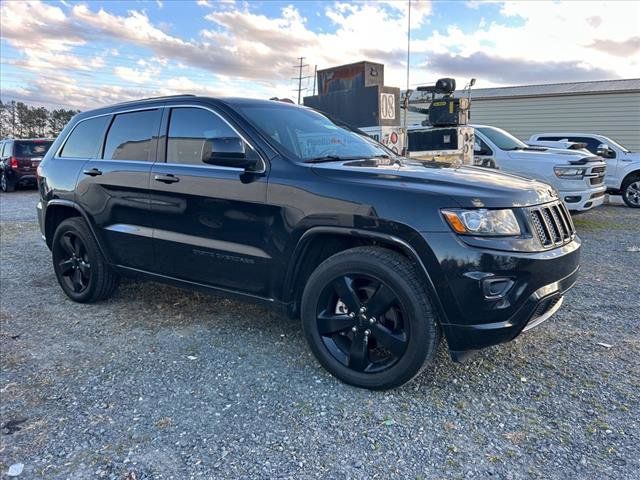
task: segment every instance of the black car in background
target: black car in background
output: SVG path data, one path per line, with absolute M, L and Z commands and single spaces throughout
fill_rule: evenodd
M 35 185 L 37 177 L 36 172 L 40 162 L 52 144 L 54 140 L 41 138 L 43 139 L 9 139 L 0 141 L 0 189 L 4 192 L 13 192 L 18 185 Z
M 560 307 L 565 292 L 574 284 L 578 272 L 580 244 L 568 212 L 551 187 L 537 181 L 480 168 L 418 163 L 394 155 L 375 141 L 311 109 L 275 101 L 178 96 L 143 100 L 81 113 L 67 125 L 40 165 L 38 217 L 43 236 L 52 252 L 53 267 L 63 291 L 75 302 L 94 302 L 108 298 L 116 289 L 120 275 L 133 276 L 237 297 L 267 305 L 300 320 L 311 351 L 328 371 L 350 384 L 373 389 L 392 388 L 409 380 L 433 359 L 442 333 L 446 338 L 453 360 L 461 360 L 474 350 L 510 340 L 548 318 Z

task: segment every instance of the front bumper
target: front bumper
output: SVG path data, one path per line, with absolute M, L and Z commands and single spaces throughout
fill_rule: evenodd
M 564 293 L 573 286 L 578 275 L 581 242 L 577 236 L 570 242 L 560 247 L 542 252 L 519 252 L 482 249 L 468 245 L 452 233 L 424 233 L 436 263 L 430 271 L 442 312 L 441 325 L 454 359 L 461 357 L 463 352 L 479 349 L 512 340 L 526 328 L 538 323 L 541 317 L 545 320 L 554 312 Z
M 559 191 L 559 196 L 564 202 L 567 207 L 570 211 L 586 211 L 603 204 L 606 190 L 606 186 L 603 185 L 595 189 L 577 191 L 569 190 L 563 190 Z

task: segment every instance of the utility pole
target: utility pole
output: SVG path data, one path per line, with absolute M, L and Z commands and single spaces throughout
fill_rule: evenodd
M 313 79 L 313 91 L 312 95 L 315 96 L 316 94 L 316 87 L 317 69 L 317 65 L 315 65 Z
M 298 88 L 293 90 L 297 90 L 298 96 L 297 103 L 300 104 L 301 100 L 301 91 L 303 90 L 302 85 L 302 80 L 310 78 L 310 76 L 303 76 L 303 68 L 308 67 L 308 64 L 303 64 L 305 57 L 298 57 L 299 65 L 292 67 L 298 69 L 298 76 L 291 79 L 298 80 Z

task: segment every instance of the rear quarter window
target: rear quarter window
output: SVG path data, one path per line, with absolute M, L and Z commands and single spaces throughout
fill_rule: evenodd
M 103 116 L 82 121 L 77 124 L 67 139 L 62 149 L 60 156 L 67 158 L 95 158 L 100 147 L 109 116 Z

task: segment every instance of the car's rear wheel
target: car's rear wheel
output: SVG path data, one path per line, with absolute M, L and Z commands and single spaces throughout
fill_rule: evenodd
M 15 189 L 15 183 L 13 182 L 9 179 L 4 171 L 0 174 L 0 189 L 4 192 L 13 192 Z
M 118 277 L 105 260 L 91 232 L 83 219 L 78 217 L 74 217 L 63 221 L 56 229 L 52 244 L 52 255 L 55 272 L 59 283 L 66 295 L 74 301 L 82 303 L 88 303 L 105 299 L 112 295 L 118 285 Z
M 624 181 L 621 189 L 623 201 L 630 207 L 635 208 L 640 208 L 640 175 L 632 175 Z
M 399 253 L 377 247 L 358 247 L 337 254 L 324 261 L 311 275 L 303 292 L 301 312 L 304 333 L 312 351 L 321 364 L 331 373 L 345 382 L 360 387 L 372 389 L 386 389 L 398 386 L 412 379 L 435 355 L 439 338 L 439 329 L 423 282 L 412 264 Z

